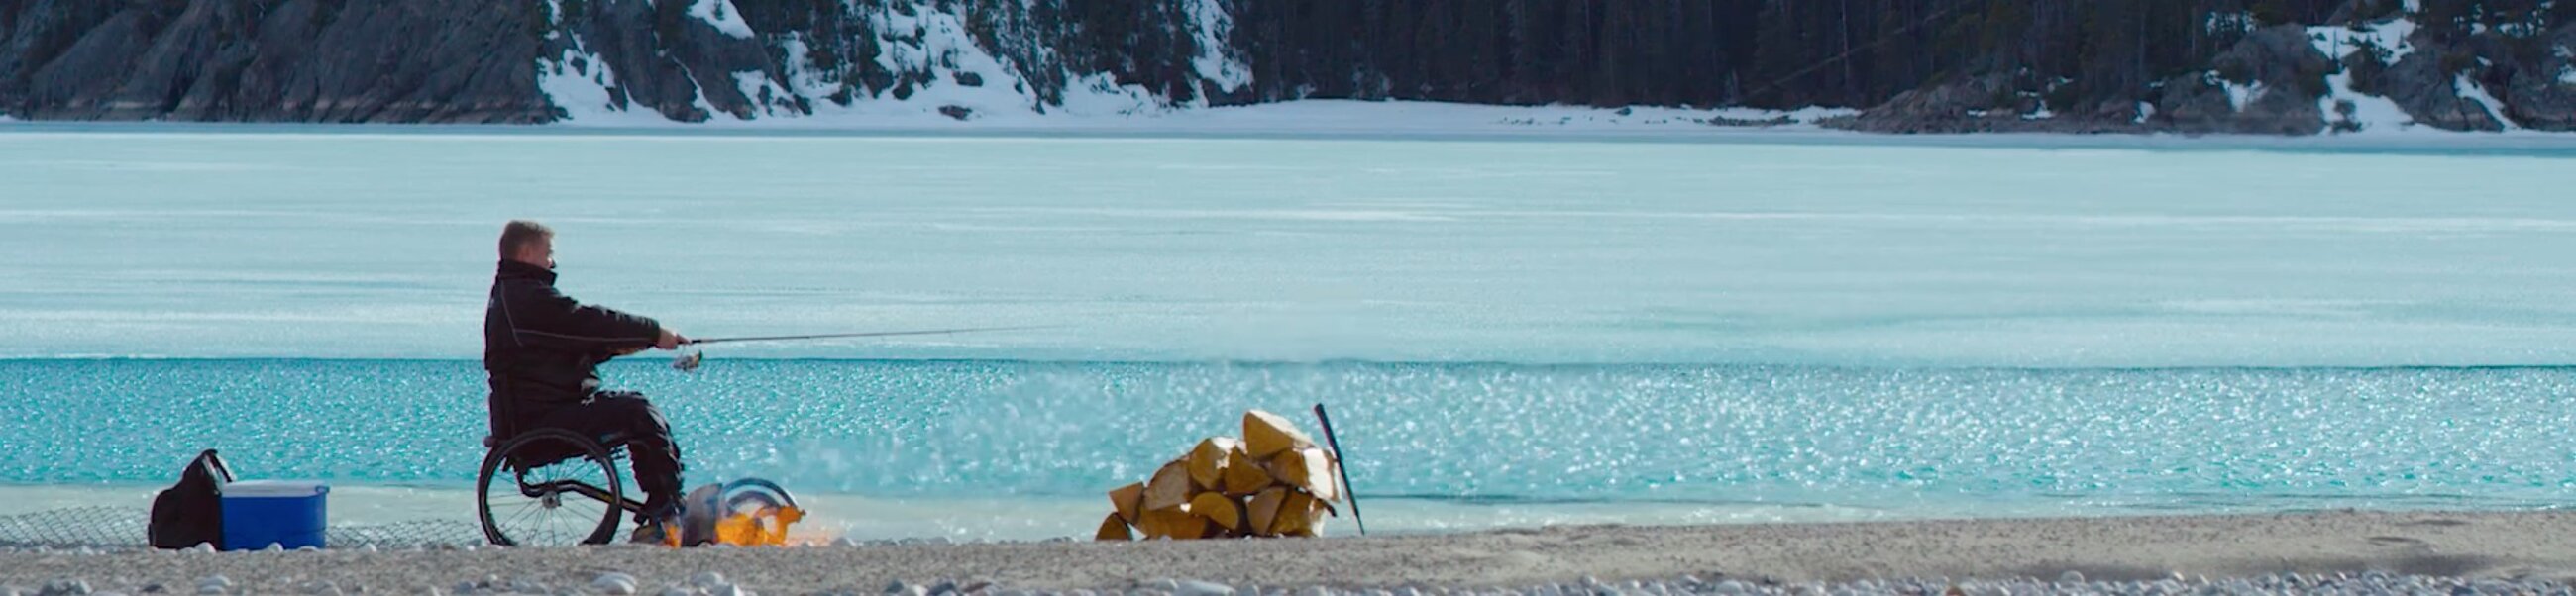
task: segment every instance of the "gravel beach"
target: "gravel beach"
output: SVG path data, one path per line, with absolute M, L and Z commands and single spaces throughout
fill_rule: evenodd
M 1439 535 L 1112 544 L 1083 542 L 850 544 L 789 548 L 672 550 L 624 545 L 573 549 L 461 549 L 236 553 L 43 549 L 0 552 L 0 595 L 472 593 L 615 594 L 1132 594 L 1510 594 L 1522 596 L 1629 594 L 1959 594 L 1963 596 L 2044 593 L 2167 594 L 2223 593 L 2468 594 L 2568 593 L 2576 572 L 2576 513 L 2337 512 L 2256 515 L 2034 519 L 1664 527 L 1589 526 Z

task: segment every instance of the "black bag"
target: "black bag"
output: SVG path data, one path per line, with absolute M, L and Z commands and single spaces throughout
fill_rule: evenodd
M 150 542 L 154 548 L 171 549 L 190 548 L 202 543 L 210 544 L 219 550 L 223 547 L 220 486 L 233 481 L 233 476 L 214 450 L 209 449 L 203 452 L 186 467 L 175 485 L 156 494 L 150 514 L 148 529 Z

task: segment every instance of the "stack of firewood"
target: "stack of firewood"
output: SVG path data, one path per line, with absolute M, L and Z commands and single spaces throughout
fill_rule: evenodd
M 1279 415 L 1252 409 L 1243 416 L 1243 437 L 1216 436 L 1203 440 L 1182 457 L 1165 464 L 1145 482 L 1127 485 L 1108 492 L 1115 509 L 1099 526 L 1098 540 L 1231 538 L 1240 537 L 1317 536 L 1326 515 L 1338 515 L 1331 503 L 1340 502 L 1345 488 L 1336 482 L 1339 459 Z

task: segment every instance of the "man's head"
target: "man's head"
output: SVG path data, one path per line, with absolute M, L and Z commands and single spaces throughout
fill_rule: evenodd
M 553 255 L 551 243 L 553 231 L 545 225 L 530 220 L 512 220 L 506 224 L 499 241 L 499 253 L 502 260 L 516 261 L 550 269 L 554 267 Z

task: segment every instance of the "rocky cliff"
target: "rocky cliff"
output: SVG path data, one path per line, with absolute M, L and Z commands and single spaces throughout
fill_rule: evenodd
M 543 122 L 554 113 L 546 97 L 536 91 L 533 69 L 538 43 L 532 6 L 525 3 L 416 2 L 347 0 L 197 0 L 193 1 L 6 0 L 0 10 L 0 107 L 21 119 L 349 122 Z
M 974 120 L 1131 113 L 1310 98 L 1409 99 L 1478 103 L 1685 107 L 1847 105 L 1866 109 L 1827 126 L 1896 133 L 2005 131 L 2308 134 L 2413 128 L 2576 130 L 2576 7 L 2551 0 L 2092 0 L 2080 3 L 1995 0 L 572 0 L 0 0 L 0 112 L 25 120 L 532 123 L 566 120 L 692 121 L 765 119 Z

